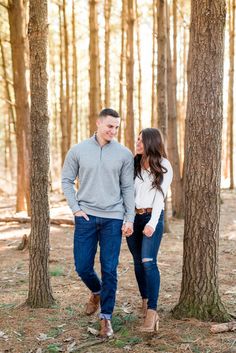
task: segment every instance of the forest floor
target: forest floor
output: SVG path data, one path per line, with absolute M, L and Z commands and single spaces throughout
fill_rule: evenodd
M 156 334 L 140 334 L 139 329 L 141 322 L 139 315 L 140 299 L 135 281 L 131 256 L 123 239 L 119 268 L 118 267 L 119 278 L 116 307 L 113 318 L 114 338 L 108 341 L 103 341 L 95 337 L 94 332 L 98 327 L 98 320 L 96 316 L 88 317 L 83 314 L 84 306 L 88 298 L 89 293 L 77 276 L 74 270 L 72 250 L 73 232 L 73 226 L 51 226 L 50 239 L 51 244 L 50 263 L 50 270 L 53 293 L 56 301 L 54 306 L 49 309 L 33 309 L 21 305 L 27 299 L 28 281 L 28 263 L 29 259 L 28 250 L 22 251 L 16 250 L 24 234 L 29 234 L 29 226 L 16 223 L 0 223 L 0 353 L 27 353 L 82 352 L 87 353 L 98 352 L 111 353 L 131 352 L 135 353 L 156 352 L 231 353 L 236 352 L 236 332 L 231 332 L 216 334 L 210 334 L 210 327 L 212 323 L 199 321 L 194 319 L 176 320 L 171 315 L 171 310 L 178 301 L 181 281 L 183 233 L 183 221 L 170 219 L 172 234 L 164 234 L 159 257 L 159 263 L 162 281 L 159 301 L 160 329 Z M 230 313 L 236 314 L 236 192 L 222 191 L 219 262 L 219 276 L 220 292 L 223 302 Z M 61 195 L 55 193 L 51 198 L 51 217 L 72 217 Z M 13 215 L 14 198 L 1 195 L 0 216 Z M 96 267 L 99 271 L 99 264 L 97 260 Z

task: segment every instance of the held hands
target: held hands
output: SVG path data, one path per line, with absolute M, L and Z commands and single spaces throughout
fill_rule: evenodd
M 88 216 L 85 212 L 81 210 L 82 211 L 76 211 L 78 212 L 74 213 L 74 216 L 78 217 L 82 217 L 86 219 L 88 221 L 89 221 L 89 217 Z
M 131 222 L 125 222 L 122 227 L 122 235 L 126 237 L 128 237 L 132 235 L 133 231 L 133 223 Z
M 143 234 L 148 237 L 151 237 L 153 235 L 154 231 L 154 230 L 151 226 L 147 225 L 146 225 L 143 231 Z

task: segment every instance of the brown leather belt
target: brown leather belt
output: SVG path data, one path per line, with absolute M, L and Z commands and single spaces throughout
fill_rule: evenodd
M 147 213 L 151 213 L 152 212 L 152 208 L 141 208 L 139 209 L 135 208 L 136 215 L 137 214 L 141 215 Z

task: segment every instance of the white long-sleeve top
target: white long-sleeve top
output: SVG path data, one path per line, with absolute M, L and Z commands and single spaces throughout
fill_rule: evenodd
M 161 165 L 167 169 L 167 172 L 163 174 L 163 181 L 161 185 L 164 195 L 157 189 L 152 187 L 153 176 L 150 174 L 150 170 L 146 170 L 142 169 L 141 173 L 143 180 L 140 177 L 136 176 L 134 184 L 135 188 L 135 207 L 139 209 L 142 208 L 152 208 L 151 218 L 147 225 L 148 225 L 155 229 L 159 219 L 161 212 L 164 208 L 164 200 L 167 194 L 167 192 L 172 181 L 173 175 L 173 170 L 171 164 L 166 158 L 162 158 Z

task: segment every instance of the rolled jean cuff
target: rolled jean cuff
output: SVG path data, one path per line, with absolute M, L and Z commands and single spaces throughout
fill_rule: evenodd
M 101 290 L 96 292 L 92 292 L 94 296 L 95 295 L 100 295 L 101 291 Z
M 106 314 L 100 313 L 99 316 L 100 320 L 101 319 L 111 320 L 112 316 L 112 314 Z

